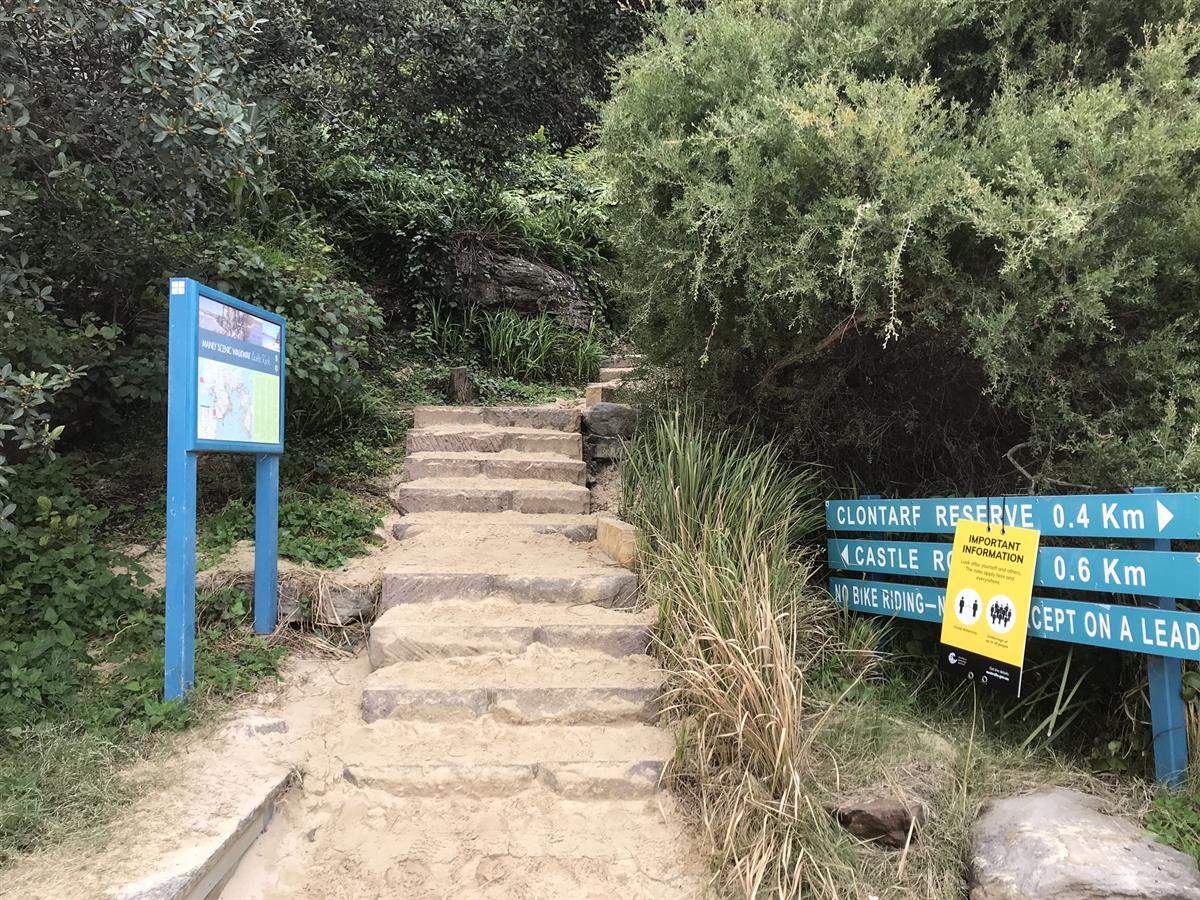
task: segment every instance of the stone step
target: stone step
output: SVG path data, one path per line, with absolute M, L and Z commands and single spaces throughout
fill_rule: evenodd
M 403 513 L 437 511 L 493 513 L 510 510 L 527 513 L 585 515 L 590 511 L 590 494 L 587 488 L 579 485 L 540 483 L 519 479 L 506 479 L 478 476 L 470 478 L 424 478 L 402 484 L 395 489 L 394 500 Z
M 481 407 L 425 406 L 414 409 L 414 428 L 421 428 L 446 425 L 508 427 L 551 430 L 563 432 L 578 432 L 580 428 L 580 412 L 575 409 L 548 406 L 534 407 Z
M 560 534 L 575 542 L 592 542 L 597 538 L 597 521 L 594 515 L 580 516 L 522 513 L 511 511 L 496 513 L 465 513 L 434 511 L 409 514 L 393 526 L 393 534 L 398 540 L 440 530 L 457 537 L 480 532 L 492 533 L 497 529 L 510 529 L 515 532 L 529 532 L 535 534 Z
M 556 454 L 578 460 L 582 454 L 582 435 L 575 433 L 519 428 L 506 428 L 483 426 L 455 426 L 451 425 L 409 429 L 406 439 L 407 453 L 430 452 L 475 452 L 494 453 L 506 451 Z
M 689 821 L 668 792 L 632 799 L 570 799 L 539 787 L 503 796 L 392 796 L 384 790 L 355 787 L 346 781 L 320 796 L 300 796 L 279 811 L 269 831 L 257 841 L 223 896 L 243 900 L 294 897 L 403 898 L 407 900 L 549 900 L 693 900 L 710 895 L 709 874 Z
M 371 629 L 367 648 L 373 669 L 399 662 L 432 658 L 502 653 L 521 654 L 534 645 L 588 651 L 615 656 L 646 654 L 655 617 L 652 610 L 630 612 L 587 604 L 577 605 L 537 603 L 517 603 L 496 598 L 473 601 L 445 601 L 428 604 L 404 604 L 390 608 L 377 619 Z
M 523 453 L 515 451 L 483 452 L 441 451 L 409 453 L 405 460 L 405 472 L 410 479 L 436 478 L 466 478 L 480 476 L 497 479 L 539 480 L 568 483 L 581 486 L 586 484 L 586 467 L 582 460 L 565 459 L 562 455 Z
M 494 598 L 522 603 L 592 604 L 621 609 L 632 608 L 636 603 L 638 584 L 636 573 L 615 568 L 597 573 L 568 576 L 503 574 L 471 572 L 388 572 L 383 575 L 380 605 L 381 612 L 401 604 L 422 603 L 441 601 L 467 601 Z
M 381 720 L 371 725 L 372 746 L 359 748 L 344 760 L 343 778 L 356 787 L 375 788 L 401 797 L 458 796 L 491 797 L 508 796 L 538 785 L 567 799 L 628 799 L 655 795 L 660 789 L 662 776 L 674 754 L 675 743 L 670 731 L 645 725 L 590 726 L 582 725 L 509 726 L 485 719 L 479 721 L 431 723 Z
M 620 380 L 588 384 L 585 391 L 585 408 L 589 409 L 601 402 L 613 402 L 622 384 Z
M 599 383 L 625 380 L 636 370 L 632 367 L 605 367 L 600 369 L 597 379 Z
M 384 718 L 436 721 L 472 719 L 492 714 L 499 722 L 514 724 L 609 724 L 654 721 L 658 714 L 662 676 L 649 656 L 613 657 L 595 653 L 537 647 L 520 656 L 496 655 L 446 658 L 396 663 L 374 671 L 367 679 L 362 697 L 362 715 L 368 723 Z
M 614 368 L 635 368 L 643 363 L 644 357 L 640 354 L 628 354 L 624 355 L 616 355 L 609 357 L 605 363 L 605 367 Z

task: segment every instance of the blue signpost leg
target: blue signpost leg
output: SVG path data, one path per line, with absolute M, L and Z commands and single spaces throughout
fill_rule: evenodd
M 279 456 L 274 454 L 259 454 L 256 463 L 256 500 L 254 629 L 257 634 L 269 634 L 274 631 L 277 621 L 278 520 L 279 474 Z
M 195 515 L 197 480 L 196 472 L 197 460 L 195 455 L 182 450 L 169 452 L 166 536 L 166 579 L 164 700 L 172 700 L 181 696 L 194 684 L 195 596 Z
M 1185 720 L 1185 706 L 1182 696 L 1182 667 L 1179 659 L 1159 656 L 1148 656 L 1147 661 L 1156 777 L 1158 781 L 1173 787 L 1181 786 L 1186 776 L 1188 761 L 1187 734 Z M 1144 549 L 1171 550 L 1170 540 L 1148 540 L 1138 542 Z M 1175 599 L 1158 597 L 1157 604 L 1162 609 L 1175 610 Z M 1134 493 L 1161 493 L 1165 490 L 1160 487 L 1134 488 Z
M 191 392 L 191 370 L 188 363 L 193 354 L 196 287 L 193 282 L 173 278 L 170 283 L 167 467 L 165 620 L 164 700 L 180 698 L 194 683 L 197 458 L 190 446 L 195 414 L 187 401 Z

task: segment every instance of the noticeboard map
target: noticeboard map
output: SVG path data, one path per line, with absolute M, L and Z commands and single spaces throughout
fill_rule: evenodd
M 242 443 L 277 444 L 280 440 L 280 394 L 281 330 L 280 325 L 202 295 L 199 299 L 199 337 L 197 401 L 197 437 L 201 440 Z

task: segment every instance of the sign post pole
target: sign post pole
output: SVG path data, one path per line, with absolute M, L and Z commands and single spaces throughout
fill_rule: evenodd
M 194 683 L 194 649 L 197 456 L 190 448 L 192 427 L 188 402 L 191 347 L 196 335 L 188 314 L 196 304 L 196 286 L 194 282 L 174 279 L 170 282 L 169 303 L 168 459 L 167 466 L 164 699 L 169 701 L 182 696 Z
M 1182 667 L 1179 658 L 1151 655 L 1147 659 L 1147 667 L 1156 779 L 1175 788 L 1182 784 L 1187 772 L 1188 754 L 1184 702 L 1182 698 Z M 1139 547 L 1152 550 L 1171 551 L 1171 540 L 1153 539 L 1138 542 Z M 1175 598 L 1159 597 L 1156 605 L 1161 609 L 1174 611 L 1177 605 Z M 1166 492 L 1163 487 L 1141 487 L 1133 489 L 1135 494 L 1156 494 Z
M 261 635 L 273 633 L 277 620 L 279 457 L 275 454 L 259 454 L 256 461 L 255 556 L 254 632 Z

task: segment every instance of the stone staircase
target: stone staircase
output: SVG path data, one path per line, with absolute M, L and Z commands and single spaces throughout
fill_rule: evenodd
M 380 611 L 369 637 L 370 674 L 363 690 L 361 713 L 371 738 L 345 762 L 344 780 L 436 839 L 416 861 L 401 897 L 605 897 L 690 898 L 703 895 L 704 879 L 690 835 L 660 784 L 676 744 L 670 731 L 657 727 L 662 678 L 648 650 L 654 612 L 637 609 L 637 577 L 605 556 L 598 546 L 582 457 L 579 410 L 554 407 L 518 408 L 425 407 L 417 410 L 407 441 L 406 480 L 396 489 L 395 502 L 405 514 L 395 531 L 406 551 L 384 575 Z
M 608 365 L 600 369 L 597 382 L 588 384 L 585 393 L 585 408 L 590 409 L 600 402 L 613 402 L 620 388 L 630 379 L 642 362 L 641 356 L 626 356 L 610 359 Z

